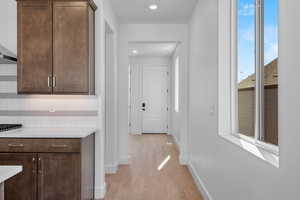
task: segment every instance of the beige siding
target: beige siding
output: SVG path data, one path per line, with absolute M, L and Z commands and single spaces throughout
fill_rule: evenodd
M 265 121 L 265 142 L 274 144 L 278 144 L 278 89 L 276 84 L 272 86 L 267 86 L 265 89 L 265 100 L 264 104 L 265 108 L 264 107 Z M 248 88 L 246 89 L 240 89 L 238 93 L 239 102 L 238 104 L 239 126 L 239 130 L 242 134 L 253 137 L 255 130 L 255 88 Z
M 242 134 L 253 137 L 254 136 L 255 128 L 255 92 L 254 88 L 249 88 L 245 89 L 240 89 L 238 93 L 238 108 L 239 128 L 239 132 Z
M 265 106 L 264 110 L 265 114 L 265 141 L 269 143 L 276 144 L 277 146 L 278 142 L 278 90 L 277 86 L 273 86 L 275 87 L 269 87 L 265 89 Z

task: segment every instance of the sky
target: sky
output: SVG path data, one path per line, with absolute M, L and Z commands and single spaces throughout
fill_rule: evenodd
M 238 80 L 240 81 L 246 78 L 251 75 L 255 72 L 255 4 L 254 6 L 255 0 L 238 0 Z M 267 64 L 273 60 L 278 57 L 278 0 L 264 0 L 264 38 L 264 63 Z

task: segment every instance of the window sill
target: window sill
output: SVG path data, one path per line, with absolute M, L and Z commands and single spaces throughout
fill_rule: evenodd
M 247 140 L 236 135 L 226 134 L 220 134 L 221 137 L 229 142 L 238 146 L 262 160 L 268 163 L 277 168 L 279 168 L 279 159 L 278 152 L 271 152 L 262 147 L 255 144 Z

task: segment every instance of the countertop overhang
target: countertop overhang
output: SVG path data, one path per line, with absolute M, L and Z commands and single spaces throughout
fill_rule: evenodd
M 23 167 L 21 166 L 0 166 L 0 183 L 6 182 L 5 181 L 19 173 L 23 170 Z
M 97 130 L 96 128 L 82 127 L 71 127 L 73 128 L 58 127 L 52 128 L 54 127 L 49 128 L 45 127 L 33 128 L 26 127 L 22 128 L 9 131 L 1 132 L 0 133 L 0 138 L 84 138 L 98 131 Z

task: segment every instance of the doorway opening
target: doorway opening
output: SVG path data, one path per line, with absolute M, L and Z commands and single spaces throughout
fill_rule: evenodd
M 129 66 L 129 113 L 129 130 L 130 134 L 169 134 L 171 128 L 172 104 L 174 104 L 171 98 L 174 91 L 174 84 L 172 84 L 173 76 L 173 65 L 174 56 L 178 43 L 176 42 L 130 42 L 128 46 Z

